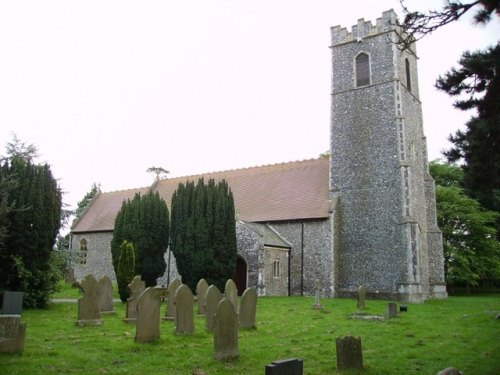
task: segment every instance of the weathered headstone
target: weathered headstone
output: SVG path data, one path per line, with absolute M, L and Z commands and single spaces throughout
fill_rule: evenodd
M 449 367 L 451 368 L 447 368 L 438 372 L 437 375 L 463 375 L 463 373 L 459 370 L 455 368 Z
M 169 284 L 167 294 L 167 308 L 166 313 L 163 319 L 166 320 L 175 320 L 176 315 L 175 294 L 176 291 L 178 287 L 182 284 L 180 280 L 176 278 Z
M 320 295 L 321 285 L 320 287 L 320 282 L 317 278 L 315 281 L 315 301 L 313 305 L 313 309 L 321 309 Z
M 144 290 L 136 301 L 137 309 L 136 331 L 135 340 L 137 342 L 150 342 L 160 338 L 160 329 L 159 325 L 160 321 L 160 315 L 161 297 L 162 289 L 149 287 Z
M 99 306 L 101 313 L 107 314 L 114 313 L 113 306 L 112 287 L 112 283 L 109 277 L 106 275 L 99 280 L 98 285 L 98 290 Z
M 70 284 L 74 283 L 76 281 L 75 277 L 75 273 L 73 268 L 71 267 L 69 267 L 66 271 L 65 281 Z
M 98 295 L 98 283 L 92 274 L 88 274 L 84 279 L 82 283 L 80 284 L 83 291 L 83 297 L 78 299 L 78 316 L 76 325 L 80 326 L 95 325 L 102 325 L 103 323 L 100 313 Z
M 128 287 L 130 291 L 130 296 L 126 302 L 126 315 L 123 321 L 130 324 L 135 324 L 137 316 L 137 300 L 142 293 L 145 289 L 145 283 L 139 275 L 134 277 Z
M 386 317 L 386 319 L 390 319 L 396 317 L 397 317 L 397 304 L 392 302 L 387 304 Z
M 234 305 L 228 299 L 224 298 L 217 306 L 215 318 L 214 339 L 214 359 L 222 361 L 236 359 L 239 357 L 238 341 L 238 320 L 237 315 L 234 309 Z
M 194 299 L 193 295 L 190 289 L 187 285 L 183 284 L 178 287 L 175 293 L 176 319 L 175 317 L 176 326 L 175 330 L 176 334 L 185 334 L 189 335 L 194 333 L 194 315 L 193 311 Z
M 204 300 L 206 291 L 208 288 L 208 284 L 206 280 L 201 278 L 197 284 L 196 290 L 197 298 L 198 315 L 203 316 L 205 315 L 205 302 Z
M 205 296 L 205 310 L 206 332 L 212 333 L 214 329 L 214 316 L 215 316 L 218 303 L 222 300 L 222 295 L 219 289 L 214 285 L 210 285 L 207 289 Z
M 4 291 L 2 294 L 2 305 L 1 314 L 8 315 L 21 315 L 22 311 L 23 303 L 23 292 L 13 291 Z
M 240 328 L 245 329 L 252 329 L 256 327 L 255 320 L 256 322 L 256 315 L 257 295 L 254 289 L 248 287 L 244 292 L 242 296 L 238 314 L 239 320 L 239 324 Z
M 265 375 L 303 375 L 303 359 L 290 358 L 292 359 L 289 359 L 274 361 L 270 364 L 266 366 L 265 371 Z
M 232 279 L 228 279 L 225 285 L 224 296 L 227 299 L 232 303 L 235 310 L 236 312 L 237 310 L 237 298 L 238 294 L 237 287 L 233 280 Z
M 21 315 L 17 314 L 9 314 L 5 315 L 0 315 L 0 353 L 19 353 L 23 351 L 24 347 L 25 336 L 26 330 L 26 323 L 21 323 Z
M 342 337 L 336 337 L 336 348 L 337 366 L 337 370 L 341 371 L 349 369 L 363 369 L 363 364 L 361 338 L 357 337 L 349 336 Z
M 366 295 L 365 289 L 363 285 L 359 285 L 358 289 L 357 302 L 357 309 L 363 310 L 364 308 L 365 310 L 365 293 Z

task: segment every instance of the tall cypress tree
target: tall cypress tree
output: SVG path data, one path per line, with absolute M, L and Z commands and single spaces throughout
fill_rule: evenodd
M 116 274 L 119 295 L 123 303 L 130 297 L 130 291 L 128 286 L 133 279 L 135 275 L 135 252 L 133 244 L 126 241 L 123 241 L 120 247 L 120 252 Z

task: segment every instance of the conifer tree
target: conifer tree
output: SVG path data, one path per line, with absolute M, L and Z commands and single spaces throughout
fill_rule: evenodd
M 135 276 L 135 252 L 133 244 L 127 241 L 123 241 L 120 247 L 120 253 L 119 257 L 117 270 L 116 274 L 118 287 L 118 291 L 121 299 L 124 303 L 130 296 L 130 291 L 128 286 Z

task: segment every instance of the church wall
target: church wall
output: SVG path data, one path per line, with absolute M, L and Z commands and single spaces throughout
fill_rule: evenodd
M 75 272 L 75 277 L 78 281 L 82 279 L 88 274 L 93 274 L 96 279 L 99 279 L 105 275 L 109 276 L 112 281 L 116 280 L 116 276 L 112 264 L 112 260 L 110 248 L 110 244 L 112 239 L 112 232 L 99 232 L 93 233 L 72 234 L 71 243 L 71 251 L 74 261 L 72 265 Z M 85 251 L 80 251 L 80 242 L 84 237 L 87 242 L 87 246 L 86 257 L 84 255 Z M 83 265 L 82 262 L 83 258 L 86 258 L 86 259 Z
M 263 261 L 259 256 L 259 249 L 261 249 L 262 245 L 257 234 L 247 227 L 237 222 L 236 226 L 237 240 L 237 251 L 245 260 L 247 264 L 247 287 L 255 289 L 259 295 L 264 295 L 263 286 L 259 284 L 258 276 L 259 274 L 259 269 L 263 267 Z

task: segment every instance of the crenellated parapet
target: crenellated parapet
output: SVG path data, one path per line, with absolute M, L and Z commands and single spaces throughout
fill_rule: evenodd
M 382 13 L 382 17 L 376 20 L 376 25 L 374 26 L 371 21 L 365 21 L 364 18 L 359 19 L 357 24 L 352 26 L 352 30 L 350 33 L 347 28 L 339 26 L 339 25 L 331 27 L 332 45 L 336 45 L 354 41 L 360 41 L 367 37 L 395 30 L 397 30 L 397 15 L 392 9 Z

